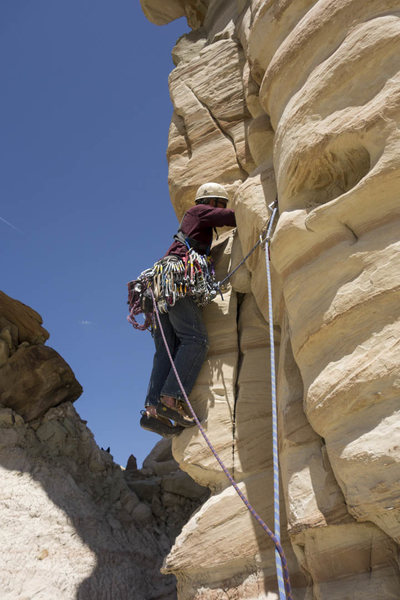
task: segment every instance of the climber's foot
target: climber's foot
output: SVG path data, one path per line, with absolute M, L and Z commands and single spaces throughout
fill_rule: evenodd
M 150 406 L 141 412 L 140 425 L 143 429 L 154 432 L 166 438 L 169 438 L 180 433 L 184 429 L 181 426 L 173 425 L 169 419 L 157 414 L 157 410 L 155 406 Z
M 183 427 L 191 427 L 196 424 L 194 418 L 188 415 L 184 403 L 180 400 L 172 397 L 166 396 L 161 396 L 161 402 L 157 405 L 156 409 L 159 416 L 167 417 L 175 422 L 179 425 Z

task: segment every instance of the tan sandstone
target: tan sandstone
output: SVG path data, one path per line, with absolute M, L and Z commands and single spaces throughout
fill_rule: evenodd
M 176 66 L 169 79 L 174 111 L 168 141 L 170 196 L 179 219 L 191 203 L 197 186 L 209 179 L 226 185 L 236 212 L 237 230 L 221 232 L 212 250 L 219 280 L 253 247 L 266 225 L 277 196 L 280 211 L 270 246 L 278 398 L 282 541 L 287 556 L 295 600 L 397 600 L 400 596 L 399 547 L 400 528 L 399 323 L 399 143 L 400 0 L 142 0 L 143 11 L 153 23 L 162 24 L 185 15 L 194 31 L 182 37 L 172 52 Z M 236 495 L 197 429 L 187 429 L 172 444 L 160 442 L 140 471 L 132 457 L 125 471 L 113 463 L 111 455 L 96 446 L 93 436 L 75 412 L 66 386 L 59 389 L 45 342 L 48 336 L 37 313 L 0 293 L 0 375 L 4 375 L 0 419 L 2 594 L 7 600 L 27 598 L 100 598 L 102 593 L 115 600 L 176 597 L 175 574 L 179 600 L 278 600 L 273 545 Z M 267 523 L 273 528 L 270 351 L 265 251 L 259 248 L 204 312 L 211 348 L 190 399 L 207 433 L 238 485 Z M 209 498 L 189 477 L 210 489 Z M 45 387 L 53 380 L 53 394 Z M 175 459 L 188 475 L 177 470 Z M 181 530 L 183 523 L 201 505 Z
M 219 270 L 224 273 L 250 250 L 265 227 L 277 194 L 280 213 L 270 248 L 277 352 L 280 467 L 286 516 L 283 536 L 290 563 L 295 599 L 322 600 L 388 600 L 400 597 L 398 558 L 400 493 L 399 394 L 399 71 L 400 0 L 224 0 L 210 0 L 201 29 L 180 39 L 174 52 L 177 66 L 170 76 L 170 89 L 174 110 L 168 143 L 169 177 L 172 202 L 179 217 L 190 204 L 196 187 L 208 179 L 223 183 L 230 191 L 238 225 L 233 244 L 219 241 L 214 251 Z M 262 493 L 262 483 L 271 478 L 271 450 L 265 254 L 257 249 L 238 280 L 232 280 L 225 295 L 204 311 L 211 342 L 210 353 L 191 396 L 208 434 L 233 474 L 253 499 L 258 510 L 271 520 L 271 493 Z M 255 540 L 248 515 L 239 506 L 198 432 L 186 431 L 174 441 L 174 455 L 185 470 L 212 489 L 212 496 L 179 536 L 164 566 L 177 575 L 179 600 L 237 598 L 252 600 L 277 598 L 271 547 Z

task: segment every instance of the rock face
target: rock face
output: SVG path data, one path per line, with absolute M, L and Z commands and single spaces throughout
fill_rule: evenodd
M 48 332 L 41 326 L 42 320 L 39 314 L 30 308 L 0 291 L 0 404 L 15 410 L 28 421 L 40 417 L 51 407 L 66 401 L 74 402 L 82 393 L 82 389 L 69 366 L 55 350 L 44 345 L 49 336 Z
M 214 249 L 220 275 L 250 250 L 268 220 L 270 203 L 278 196 L 280 216 L 271 243 L 278 377 L 279 447 L 283 498 L 283 544 L 288 557 L 295 598 L 311 600 L 386 600 L 400 597 L 398 546 L 400 535 L 399 296 L 400 40 L 399 0 L 210 0 L 203 18 L 175 45 L 173 56 L 176 66 L 170 77 L 170 91 L 174 109 L 168 143 L 170 194 L 179 219 L 192 202 L 196 187 L 208 180 L 222 182 L 230 191 L 237 218 L 237 233 L 225 234 Z M 191 398 L 218 452 L 267 524 L 273 523 L 265 254 L 259 249 L 231 282 L 227 293 L 204 311 L 210 335 L 210 352 Z M 174 440 L 173 452 L 181 467 L 200 483 L 209 486 L 213 494 L 182 531 L 165 562 L 164 571 L 177 575 L 180 600 L 277 598 L 273 548 L 234 495 L 199 433 L 191 428 Z M 194 2 L 141 2 L 161 14 L 164 23 L 189 11 Z
M 19 348 L 1 369 L 0 394 L 0 403 L 17 411 L 26 421 L 30 421 L 43 415 L 50 407 L 58 405 L 66 401 L 74 401 L 80 396 L 82 389 L 76 380 L 72 371 L 68 365 L 56 351 L 44 345 L 33 345 Z
M 157 445 L 146 461 L 143 470 L 138 470 L 133 455 L 129 460 L 126 470 L 115 464 L 110 454 L 97 446 L 92 434 L 76 412 L 71 402 L 80 395 L 81 388 L 70 368 L 56 352 L 43 344 L 48 335 L 41 327 L 41 316 L 19 302 L 0 293 L 0 338 L 7 346 L 0 372 L 0 595 L 3 600 L 51 599 L 114 600 L 176 599 L 175 577 L 159 574 L 163 559 L 189 516 L 207 498 L 207 491 L 179 469 L 172 456 L 170 440 Z
M 185 15 L 190 26 L 197 29 L 202 23 L 207 10 L 208 0 L 171 0 L 167 2 L 163 0 L 141 0 L 141 6 L 147 18 L 152 22 L 158 25 L 162 25 Z

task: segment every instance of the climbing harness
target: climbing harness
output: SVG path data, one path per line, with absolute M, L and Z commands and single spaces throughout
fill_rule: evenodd
M 151 287 L 150 291 L 152 298 L 154 311 L 168 356 L 182 393 L 188 407 L 204 439 L 226 476 L 244 504 L 273 542 L 275 546 L 275 557 L 279 595 L 280 600 L 293 600 L 287 561 L 280 540 L 279 495 L 279 473 L 277 431 L 277 422 L 274 345 L 270 267 L 269 263 L 270 259 L 269 252 L 270 236 L 274 220 L 278 210 L 277 203 L 275 201 L 265 237 L 259 240 L 256 245 L 245 258 L 223 281 L 227 280 L 262 242 L 265 242 L 267 269 L 268 299 L 269 311 L 271 377 L 272 412 L 273 418 L 273 453 L 274 475 L 274 517 L 275 533 L 272 532 L 247 499 L 220 458 L 209 439 L 188 398 L 174 363 L 163 329 L 157 304 L 156 298 Z

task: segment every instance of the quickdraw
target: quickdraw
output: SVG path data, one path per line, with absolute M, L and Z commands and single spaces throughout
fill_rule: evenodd
M 214 268 L 210 257 L 196 252 L 193 248 L 189 248 L 184 259 L 171 255 L 159 260 L 150 268 L 142 272 L 137 279 L 128 283 L 128 299 L 129 311 L 128 320 L 136 329 L 145 330 L 149 328 L 152 322 L 151 314 L 153 310 L 150 293 L 152 289 L 159 312 L 164 313 L 180 299 L 187 295 L 192 296 L 197 305 L 202 307 L 210 303 L 217 295 Z M 145 320 L 143 324 L 139 324 L 135 317 L 141 313 L 145 313 Z

